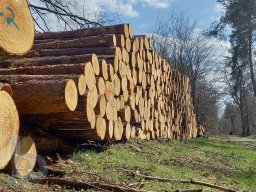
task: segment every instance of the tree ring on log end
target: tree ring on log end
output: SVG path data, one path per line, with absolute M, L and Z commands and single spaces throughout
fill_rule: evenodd
M 28 6 L 28 2 L 25 0 L 7 0 L 9 1 L 3 0 L 5 1 L 1 1 L 0 8 L 0 46 L 2 50 L 12 55 L 16 54 L 21 55 L 26 53 L 30 50 L 33 45 L 34 39 L 34 21 Z

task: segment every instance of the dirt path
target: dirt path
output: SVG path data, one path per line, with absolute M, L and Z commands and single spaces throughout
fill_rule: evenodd
M 238 137 L 239 136 L 228 136 L 223 138 L 229 141 L 235 142 L 243 145 L 251 149 L 256 149 L 256 138 L 239 137 Z

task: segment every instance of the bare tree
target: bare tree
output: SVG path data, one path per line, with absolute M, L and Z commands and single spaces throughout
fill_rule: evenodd
M 57 30 L 69 30 L 85 28 L 92 27 L 100 26 L 114 21 L 114 20 L 118 19 L 118 16 L 111 13 L 106 13 L 101 11 L 93 10 L 93 7 L 89 7 L 92 5 L 87 5 L 85 2 L 77 0 L 31 0 L 29 3 L 37 28 L 41 32 Z
M 216 59 L 215 54 L 214 47 L 210 39 L 204 36 L 202 32 L 196 30 L 196 23 L 191 23 L 188 17 L 182 12 L 178 15 L 171 11 L 171 15 L 166 19 L 158 19 L 152 36 L 153 44 L 156 51 L 171 64 L 173 68 L 179 69 L 185 75 L 189 76 L 191 84 L 193 101 L 197 115 L 197 121 L 202 124 L 207 125 L 212 117 L 217 118 L 217 112 L 218 114 L 217 105 L 218 93 L 209 79 L 216 63 L 215 60 Z

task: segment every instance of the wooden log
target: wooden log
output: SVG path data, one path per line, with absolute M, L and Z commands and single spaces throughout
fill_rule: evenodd
M 99 135 L 100 140 L 103 140 L 105 137 L 107 128 L 106 127 L 106 121 L 105 119 L 101 117 L 97 117 L 96 124 L 96 130 L 98 137 Z
M 129 140 L 131 137 L 131 128 L 130 123 L 125 123 L 124 125 L 125 129 L 124 127 L 123 137 L 125 140 Z
M 96 86 L 99 93 L 101 95 L 105 94 L 106 87 L 104 79 L 101 77 L 99 78 L 97 78 L 96 81 Z
M 69 47 L 65 48 L 53 48 L 35 49 L 30 51 L 21 58 L 39 57 L 43 57 L 60 56 L 70 56 L 88 54 L 94 54 L 92 53 L 99 55 L 118 55 L 120 51 L 118 48 L 114 47 L 100 47 L 76 48 Z
M 96 79 L 93 67 L 90 62 L 87 62 L 85 65 L 84 72 L 86 83 L 88 87 L 89 91 L 90 90 L 96 89 Z
M 28 136 L 23 136 L 19 138 L 12 160 L 11 165 L 12 170 L 12 174 L 24 177 L 28 176 L 32 171 L 33 170 L 36 163 L 37 157 L 37 152 L 35 143 L 33 139 L 34 138 L 32 138 Z
M 7 92 L 11 97 L 13 95 L 13 91 L 10 85 L 11 84 L 5 83 L 1 83 L 0 81 L 0 91 L 4 91 Z
M 79 95 L 81 96 L 85 94 L 87 86 L 86 79 L 84 74 L 81 74 L 78 79 L 78 86 L 77 87 Z
M 125 43 L 125 48 L 127 51 L 128 52 L 132 51 L 131 50 L 131 39 L 130 38 L 126 38 Z
M 127 67 L 125 62 L 120 62 L 119 65 L 118 72 L 121 77 L 125 77 L 127 74 Z
M 112 120 L 106 120 L 107 128 L 106 132 L 105 139 L 112 139 L 113 137 L 114 129 L 114 125 Z
M 8 93 L 4 91 L 0 91 L 0 133 L 1 131 L 0 138 L 0 169 L 1 169 L 5 168 L 11 159 L 15 150 L 18 138 L 20 124 L 19 123 L 19 116 L 14 102 L 12 98 Z
M 106 84 L 104 85 L 106 85 L 105 92 L 106 99 L 110 102 L 112 102 L 113 98 L 114 98 L 115 92 L 113 82 L 107 81 L 106 80 Z
M 31 66 L 25 67 L 27 66 L 22 67 L 12 68 L 1 68 L 0 71 L 0 75 L 69 75 L 74 74 L 79 75 L 85 72 L 85 63 L 78 63 L 76 64 L 69 64 L 53 65 L 35 66 Z
M 37 34 L 35 38 L 38 40 L 49 39 L 60 39 L 77 38 L 93 36 L 101 35 L 114 34 L 123 34 L 125 38 L 130 38 L 131 34 L 130 33 L 129 25 L 127 24 L 120 24 L 118 25 L 106 26 L 94 28 L 82 29 L 70 31 L 57 32 L 51 33 L 50 32 L 46 33 L 41 33 Z
M 108 69 L 108 65 L 105 59 L 101 59 L 103 60 L 99 60 L 100 66 L 100 72 L 98 76 L 101 77 L 103 77 L 105 81 L 106 79 L 106 82 L 109 78 Z
M 56 49 L 75 48 L 83 48 L 102 47 L 115 47 L 116 45 L 116 36 L 113 34 L 107 34 L 109 35 L 105 35 L 86 37 L 73 39 L 67 40 L 57 40 L 50 42 L 38 44 L 35 44 L 32 49 L 36 50 L 39 49 Z
M 114 92 L 115 96 L 119 96 L 121 89 L 121 83 L 119 78 L 117 74 L 114 74 L 113 78 L 112 79 Z
M 122 121 L 120 117 L 118 117 L 118 120 L 114 122 L 114 139 L 116 140 L 120 140 L 122 139 L 123 131 L 124 130 Z
M 66 138 L 70 138 L 73 142 L 77 142 L 94 141 L 103 141 L 102 136 L 101 136 L 97 133 L 96 129 L 90 129 L 85 131 L 79 130 L 74 130 L 69 129 L 65 130 L 61 130 L 59 133 L 60 136 Z M 103 133 L 102 135 L 104 135 Z
M 96 65 L 96 68 L 95 71 L 100 69 L 98 68 L 97 67 L 97 61 L 98 63 L 97 56 L 94 54 L 86 54 L 82 55 L 70 56 L 50 57 L 42 57 L 26 58 L 10 60 L 5 61 L 1 63 L 1 66 L 4 68 L 9 68 L 14 67 L 12 68 L 22 67 L 35 66 L 35 67 L 39 66 L 52 65 L 71 64 L 82 63 L 91 62 L 93 66 Z
M 17 106 L 17 108 L 20 114 L 38 114 L 73 111 L 76 109 L 78 98 L 77 88 L 74 81 L 70 79 L 61 79 L 57 78 L 49 80 L 45 80 L 39 79 L 34 78 L 34 80 L 27 81 L 15 83 L 11 83 L 14 93 L 13 98 Z
M 0 5 L 1 17 L 1 25 L 0 23 L 1 28 L 0 39 L 1 39 L 0 44 L 0 62 L 11 56 L 16 55 L 22 55 L 29 51 L 33 45 L 34 37 L 34 22 L 30 10 L 28 6 L 28 2 L 26 0 L 16 1 L 11 1 L 3 0 Z

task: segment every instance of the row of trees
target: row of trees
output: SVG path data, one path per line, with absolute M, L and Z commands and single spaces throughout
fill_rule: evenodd
M 256 106 L 255 102 L 256 94 L 256 86 L 254 69 L 255 57 L 255 48 L 256 10 L 256 0 L 217 0 L 218 3 L 222 5 L 225 11 L 219 22 L 215 23 L 209 33 L 197 30 L 197 26 L 196 22 L 191 22 L 189 18 L 183 13 L 178 14 L 173 11 L 168 18 L 158 18 L 154 29 L 152 33 L 152 38 L 154 47 L 157 52 L 171 64 L 173 68 L 179 69 L 182 73 L 189 76 L 192 90 L 193 101 L 198 123 L 203 125 L 207 128 L 208 133 L 217 134 L 241 134 L 244 136 L 250 135 L 255 129 L 256 122 L 253 117 L 256 112 Z M 84 13 L 91 9 L 87 3 L 75 0 L 31 0 L 29 5 L 35 18 L 35 22 L 39 31 L 49 31 L 56 30 L 56 26 L 62 26 L 58 29 L 70 30 L 81 28 L 94 27 L 117 21 L 119 17 L 110 13 L 98 12 L 92 12 L 85 14 Z M 230 45 L 229 56 L 221 60 L 217 59 L 215 43 L 211 36 L 222 38 L 228 34 Z M 224 111 L 219 118 L 219 97 L 231 98 L 226 104 Z M 226 88 L 224 91 L 218 87 L 220 82 L 224 82 Z M 221 72 L 216 82 L 216 68 Z M 224 32 L 227 27 L 228 33 Z
M 196 27 L 196 23 L 191 22 L 189 18 L 183 13 L 178 13 L 172 12 L 168 18 L 164 19 L 158 19 L 152 36 L 153 44 L 156 51 L 171 64 L 173 68 L 177 69 L 190 78 L 190 82 L 192 89 L 192 96 L 198 123 L 205 126 L 209 130 L 214 130 L 218 121 L 218 100 L 219 94 L 213 81 L 213 77 L 212 72 L 214 72 L 217 65 L 215 51 L 215 46 L 211 38 L 206 37 L 202 31 L 198 31 Z
M 218 0 L 225 11 L 219 22 L 215 25 L 211 31 L 211 35 L 215 35 L 221 37 L 225 36 L 225 32 L 224 29 L 229 29 L 229 41 L 231 46 L 229 50 L 230 56 L 226 58 L 223 69 L 224 79 L 227 86 L 227 93 L 232 97 L 232 103 L 227 103 L 224 115 L 222 118 L 228 120 L 231 124 L 230 133 L 240 133 L 235 130 L 235 126 L 240 126 L 242 129 L 241 135 L 246 136 L 250 135 L 255 128 L 255 121 L 253 117 L 255 113 L 256 84 L 255 79 L 255 43 L 256 21 L 256 0 Z M 222 127 L 226 125 L 222 125 Z

